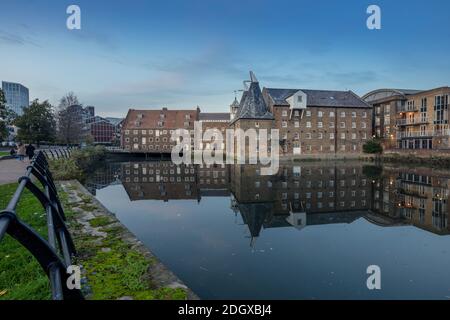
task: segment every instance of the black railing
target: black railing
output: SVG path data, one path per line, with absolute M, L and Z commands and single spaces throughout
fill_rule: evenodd
M 67 282 L 70 276 L 67 272 L 68 266 L 72 265 L 72 259 L 76 252 L 72 238 L 65 224 L 65 217 L 64 212 L 58 197 L 57 190 L 55 185 L 45 156 L 43 152 L 39 151 L 33 159 L 24 176 L 19 179 L 19 184 L 13 196 L 5 210 L 0 212 L 0 243 L 6 233 L 23 245 L 37 260 L 48 276 L 51 284 L 52 297 L 54 300 L 71 299 L 83 299 L 81 291 L 77 289 L 68 289 Z M 46 240 L 34 230 L 20 219 L 16 211 L 17 206 L 26 187 L 40 202 L 45 209 L 48 229 L 48 240 Z M 41 184 L 42 188 L 38 187 L 37 182 Z
M 54 159 L 69 158 L 71 155 L 74 148 L 70 147 L 66 148 L 57 148 L 43 149 L 41 150 L 45 155 L 48 159 Z

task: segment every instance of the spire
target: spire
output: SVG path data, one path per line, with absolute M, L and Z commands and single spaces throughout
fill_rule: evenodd
M 250 78 L 252 83 L 258 83 L 258 81 L 254 73 L 252 72 L 254 71 L 250 71 Z

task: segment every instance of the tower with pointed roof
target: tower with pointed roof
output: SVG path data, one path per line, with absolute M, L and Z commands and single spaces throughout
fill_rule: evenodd
M 254 73 L 250 70 L 250 80 L 244 82 L 244 89 L 239 106 L 235 115 L 230 122 L 230 128 L 236 130 L 241 129 L 245 131 L 249 129 L 255 129 L 257 133 L 261 129 L 266 129 L 270 132 L 274 124 L 274 116 L 270 111 L 264 99 L 257 79 Z M 239 154 L 240 150 L 237 150 L 238 145 L 236 140 L 234 153 L 235 155 Z M 249 154 L 248 145 L 245 145 L 246 150 L 245 153 L 247 159 Z

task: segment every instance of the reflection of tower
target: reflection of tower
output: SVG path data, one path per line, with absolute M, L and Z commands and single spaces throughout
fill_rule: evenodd
M 270 203 L 248 203 L 244 204 L 239 204 L 239 210 L 242 216 L 243 221 L 247 226 L 249 230 L 251 238 L 250 246 L 253 247 L 256 241 L 259 236 L 264 224 L 266 220 L 271 214 L 273 210 L 273 205 Z

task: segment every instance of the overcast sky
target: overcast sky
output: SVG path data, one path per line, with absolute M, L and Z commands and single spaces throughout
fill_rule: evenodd
M 242 81 L 247 79 L 249 69 L 254 71 L 262 87 L 287 87 L 291 88 L 352 90 L 359 94 L 382 87 L 425 89 L 450 84 L 450 26 L 449 22 L 450 0 L 409 1 L 319 0 L 302 1 L 230 0 L 181 1 L 165 0 L 129 1 L 77 0 L 0 0 L 0 80 L 19 82 L 30 88 L 30 98 L 48 99 L 54 105 L 65 92 L 74 91 L 84 105 L 95 105 L 98 115 L 124 116 L 128 108 L 190 108 L 199 105 L 203 111 L 226 111 L 234 98 L 234 90 L 242 89 Z M 382 30 L 371 31 L 366 28 L 366 9 L 371 4 L 378 4 L 382 11 Z M 81 7 L 82 29 L 70 31 L 66 27 L 66 7 L 74 3 Z

